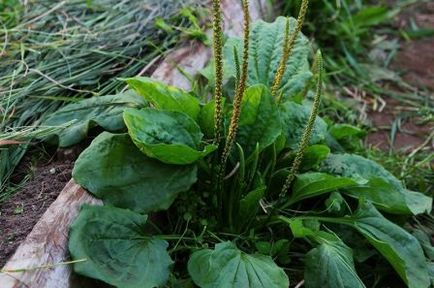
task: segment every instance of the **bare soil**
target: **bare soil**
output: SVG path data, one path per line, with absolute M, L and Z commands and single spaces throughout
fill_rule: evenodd
M 34 169 L 32 166 L 32 157 L 31 152 L 26 155 L 20 164 L 14 176 L 16 178 L 20 178 L 24 175 L 29 173 L 33 174 L 32 178 L 21 189 L 5 202 L 0 205 L 0 267 L 2 267 L 12 255 L 16 249 L 29 233 L 42 215 L 50 205 L 56 198 L 65 185 L 71 178 L 71 173 L 74 161 L 78 155 L 80 150 L 79 148 L 64 150 L 59 150 L 52 159 L 44 159 Z
M 416 148 L 423 145 L 429 135 L 434 129 L 434 122 L 429 123 L 422 121 L 421 117 L 414 113 L 421 107 L 409 107 L 409 105 L 396 100 L 388 98 L 384 99 L 385 103 L 384 109 L 380 111 L 372 109 L 368 112 L 368 116 L 375 131 L 367 136 L 367 144 L 378 148 L 382 150 L 388 150 L 390 149 L 407 153 Z M 434 37 L 430 37 L 408 41 L 401 41 L 401 47 L 392 64 L 392 69 L 402 73 L 403 80 L 421 90 L 429 90 L 431 104 L 434 100 Z M 395 29 L 407 29 L 412 21 L 420 28 L 434 29 L 434 3 L 422 3 L 410 7 L 396 19 Z M 398 123 L 395 139 L 392 140 L 392 129 L 393 123 Z M 434 142 L 427 144 L 428 149 L 434 150 Z

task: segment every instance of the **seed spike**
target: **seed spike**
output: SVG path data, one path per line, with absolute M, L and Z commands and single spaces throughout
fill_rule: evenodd
M 283 77 L 286 70 L 286 65 L 288 60 L 291 55 L 293 49 L 298 35 L 301 31 L 305 16 L 308 8 L 309 0 L 303 0 L 300 9 L 297 20 L 296 26 L 293 32 L 289 36 L 289 18 L 287 19 L 285 33 L 283 52 L 278 68 L 276 72 L 271 91 L 273 97 L 277 97 L 278 90 L 279 90 Z
M 311 113 L 299 144 L 299 147 L 294 160 L 288 176 L 286 179 L 285 183 L 281 190 L 280 197 L 284 197 L 287 193 L 294 179 L 296 174 L 298 173 L 299 167 L 303 158 L 305 150 L 309 143 L 313 130 L 316 118 L 318 114 L 319 107 L 322 90 L 323 62 L 321 51 L 318 50 L 316 54 L 315 60 L 317 64 L 317 71 L 313 72 L 317 74 L 317 83 L 316 92 L 313 104 Z
M 212 0 L 213 10 L 213 46 L 215 65 L 215 88 L 214 92 L 215 106 L 214 120 L 215 124 L 215 137 L 214 141 L 218 146 L 220 143 L 222 138 L 223 122 L 223 110 L 222 105 L 223 99 L 223 51 L 223 42 L 222 21 L 221 4 L 221 0 Z
M 241 104 L 242 100 L 246 87 L 248 71 L 249 45 L 250 26 L 249 5 L 249 0 L 243 0 L 242 5 L 244 17 L 243 32 L 244 30 L 243 41 L 243 45 L 242 66 L 241 71 L 240 78 L 236 87 L 236 91 L 233 104 L 233 111 L 230 123 L 228 134 L 225 145 L 222 155 L 220 168 L 219 179 L 223 179 L 226 164 L 234 143 L 236 137 L 241 110 Z

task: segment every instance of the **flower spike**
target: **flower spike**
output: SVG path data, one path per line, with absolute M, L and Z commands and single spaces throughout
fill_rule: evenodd
M 213 46 L 215 65 L 215 88 L 214 92 L 215 106 L 214 120 L 215 124 L 215 137 L 214 141 L 217 145 L 220 144 L 222 138 L 223 122 L 223 110 L 222 106 L 223 100 L 223 52 L 223 38 L 222 25 L 221 0 L 213 0 L 212 4 L 213 6 Z
M 244 17 L 244 21 L 243 28 L 244 32 L 243 39 L 243 45 L 242 66 L 239 80 L 236 86 L 236 91 L 233 104 L 233 111 L 230 123 L 229 130 L 224 149 L 222 154 L 221 161 L 220 171 L 219 176 L 222 180 L 225 169 L 226 163 L 234 144 L 237 132 L 238 126 L 241 110 L 241 104 L 242 100 L 246 87 L 248 72 L 249 45 L 250 27 L 249 4 L 249 0 L 243 0 L 242 5 Z
M 276 72 L 271 91 L 273 97 L 277 97 L 277 94 L 281 84 L 284 74 L 286 70 L 286 65 L 289 58 L 290 57 L 295 44 L 296 39 L 301 30 L 308 7 L 309 0 L 303 0 L 300 9 L 297 20 L 297 23 L 295 28 L 289 37 L 289 18 L 287 19 L 285 33 L 283 52 L 283 54 Z
M 316 92 L 313 104 L 311 113 L 299 144 L 299 147 L 294 160 L 288 176 L 286 179 L 285 183 L 281 190 L 280 197 L 284 197 L 287 193 L 295 177 L 298 172 L 300 165 L 304 155 L 304 152 L 309 143 L 313 130 L 316 118 L 318 114 L 322 89 L 323 65 L 322 53 L 318 50 L 316 54 L 315 60 L 317 64 L 315 73 L 317 74 L 317 83 Z

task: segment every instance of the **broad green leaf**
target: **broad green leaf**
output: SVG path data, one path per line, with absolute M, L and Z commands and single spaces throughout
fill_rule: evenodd
M 330 153 L 330 149 L 328 146 L 324 145 L 314 145 L 307 147 L 304 153 L 303 159 L 302 162 L 301 167 L 303 171 L 311 170 L 311 169 L 316 167 L 324 160 L 325 160 Z
M 289 287 L 289 282 L 288 277 L 283 270 L 276 265 L 270 257 L 258 254 L 250 255 L 240 251 L 232 242 L 225 242 L 216 245 L 214 250 L 206 249 L 197 251 L 193 253 L 188 263 L 188 269 L 189 273 L 196 285 L 202 288 L 236 288 L 240 287 L 259 288 L 285 288 Z
M 143 107 L 147 104 L 145 100 L 131 91 L 115 95 L 110 95 L 85 99 L 78 102 L 67 105 L 48 117 L 42 124 L 44 126 L 61 126 L 73 122 L 67 127 L 56 134 L 58 143 L 60 147 L 68 147 L 77 144 L 87 137 L 89 129 L 99 126 L 108 131 L 114 132 L 126 129 L 122 116 L 124 109 L 128 107 Z
M 378 212 L 373 205 L 366 201 L 362 201 L 357 211 L 351 218 L 352 225 L 385 257 L 394 268 L 397 273 L 410 288 L 424 288 L 429 287 L 430 283 L 427 265 L 422 248 L 416 238 L 399 226 L 389 221 Z
M 262 21 L 257 21 L 252 25 L 250 36 L 248 81 L 248 86 L 252 86 L 256 84 L 262 84 L 271 88 L 283 51 L 286 22 L 286 17 L 278 17 L 273 23 L 269 23 Z M 292 53 L 287 62 L 287 66 L 281 85 L 280 92 L 283 93 L 284 99 L 294 95 L 303 90 L 312 75 L 309 69 L 308 56 L 310 52 L 309 42 L 307 38 L 300 33 L 296 40 Z M 227 78 L 236 76 L 236 68 L 234 58 L 234 46 L 240 59 L 242 54 L 242 38 L 235 37 L 227 40 L 224 47 L 224 63 L 225 75 Z M 292 31 L 295 28 L 296 20 L 290 17 L 290 26 Z
M 137 109 L 126 109 L 124 112 L 124 119 L 130 135 L 133 141 L 140 150 L 148 156 L 169 164 L 190 164 L 202 158 L 213 151 L 217 148 L 213 145 L 206 145 L 202 151 L 198 150 L 203 136 L 198 125 L 192 118 L 181 112 L 163 111 L 147 108 L 139 110 Z
M 345 189 L 346 193 L 358 198 L 363 197 L 373 203 L 379 208 L 390 213 L 403 214 L 418 214 L 431 211 L 432 199 L 429 197 L 417 192 L 408 192 L 403 186 L 401 182 L 381 166 L 375 162 L 357 155 L 347 154 L 331 154 L 321 165 L 320 171 L 351 178 L 363 185 L 356 187 Z
M 293 186 L 291 196 L 289 200 L 292 203 L 294 203 L 304 199 L 318 196 L 327 193 L 335 191 L 339 189 L 346 188 L 358 185 L 356 181 L 346 177 L 339 177 L 324 173 L 311 172 L 307 173 L 301 174 L 297 176 Z
M 138 94 L 142 96 L 153 105 L 156 109 L 161 110 L 183 112 L 196 120 L 200 110 L 199 100 L 195 97 L 182 89 L 177 88 L 147 77 L 134 77 L 134 78 L 125 79 L 130 88 L 134 89 Z
M 193 165 L 186 166 L 168 165 L 147 157 L 134 145 L 127 134 L 118 135 L 105 132 L 96 138 L 88 148 L 81 154 L 77 160 L 72 174 L 75 181 L 97 197 L 102 199 L 104 203 L 119 207 L 126 208 L 143 213 L 165 209 L 169 207 L 180 192 L 187 191 L 196 181 L 197 168 Z
M 305 237 L 311 238 L 319 245 L 307 253 L 305 259 L 305 286 L 314 288 L 319 287 L 331 288 L 338 287 L 342 288 L 365 287 L 355 270 L 352 250 L 338 237 L 334 234 L 324 231 L 311 229 L 305 226 L 302 219 L 289 219 L 281 216 L 281 220 L 289 224 L 294 237 L 300 238 Z
M 319 287 L 324 288 L 355 288 L 366 287 L 358 276 L 355 270 L 352 250 L 340 240 L 338 241 L 325 241 L 318 246 L 307 253 L 305 259 L 305 271 L 304 276 L 306 288 L 315 288 Z
M 87 206 L 82 207 L 79 215 L 71 226 L 69 241 L 69 250 L 73 260 L 86 260 L 74 264 L 74 271 L 80 274 L 103 281 L 116 287 L 135 288 L 146 288 L 159 287 L 165 284 L 168 279 L 172 262 L 167 252 L 168 242 L 148 236 L 144 233 L 147 219 L 146 215 L 138 214 L 128 210 L 106 206 Z
M 280 117 L 282 121 L 282 126 L 284 131 L 287 138 L 286 145 L 293 150 L 297 149 L 306 126 L 311 112 L 311 108 L 308 104 L 303 105 L 290 101 L 285 101 L 280 107 Z M 327 133 L 327 125 L 321 117 L 317 117 L 315 121 L 314 127 L 309 143 L 310 145 L 317 144 L 324 141 L 326 137 Z
M 267 147 L 274 143 L 281 133 L 282 131 L 278 108 L 275 103 L 268 88 L 262 85 L 256 85 L 246 89 L 241 106 L 241 111 L 237 136 L 237 141 L 243 148 L 248 157 L 256 147 L 257 142 L 258 144 L 259 153 Z

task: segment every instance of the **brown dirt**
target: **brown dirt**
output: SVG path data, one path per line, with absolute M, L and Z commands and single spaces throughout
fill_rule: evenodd
M 430 132 L 434 130 L 434 123 L 423 123 L 419 116 L 409 116 L 405 113 L 410 110 L 407 105 L 393 99 L 383 99 L 385 102 L 385 108 L 381 111 L 371 109 L 368 113 L 370 120 L 375 131 L 367 137 L 367 144 L 371 145 L 383 150 L 393 149 L 408 152 L 424 143 Z M 422 90 L 428 89 L 431 93 L 431 101 L 434 101 L 434 37 L 402 42 L 401 43 L 401 48 L 394 60 L 392 64 L 393 69 L 402 73 L 402 78 L 408 83 Z M 395 25 L 396 29 L 404 29 L 409 26 L 412 21 L 416 23 L 418 27 L 434 29 L 434 3 L 424 3 L 414 5 L 408 9 L 397 18 Z M 395 140 L 392 144 L 391 137 L 391 129 L 392 123 L 398 118 L 402 118 L 396 136 Z M 430 149 L 434 150 L 434 143 L 431 143 Z M 413 111 L 421 107 L 412 107 Z
M 78 155 L 80 150 L 79 148 L 64 150 L 59 150 L 52 159 L 45 159 L 35 168 L 31 168 L 32 157 L 32 153 L 28 153 L 20 164 L 17 172 L 15 173 L 15 177 L 19 178 L 30 171 L 33 175 L 32 179 L 25 184 L 24 187 L 5 202 L 0 205 L 0 267 L 2 267 L 31 230 L 36 223 L 45 211 L 56 198 L 65 185 L 71 178 L 71 173 L 74 161 Z
M 391 149 L 403 152 L 408 153 L 415 148 L 420 146 L 425 143 L 426 138 L 434 128 L 434 123 L 426 123 L 419 117 L 412 116 L 406 117 L 407 107 L 398 101 L 393 99 L 387 99 L 384 109 L 380 111 L 373 111 L 372 108 L 369 112 L 369 118 L 371 122 L 371 126 L 376 130 L 369 134 L 366 140 L 367 144 L 375 147 L 384 151 Z M 398 124 L 396 128 L 397 129 L 394 141 L 392 141 L 391 129 L 395 120 Z M 430 149 L 434 149 L 433 145 Z

